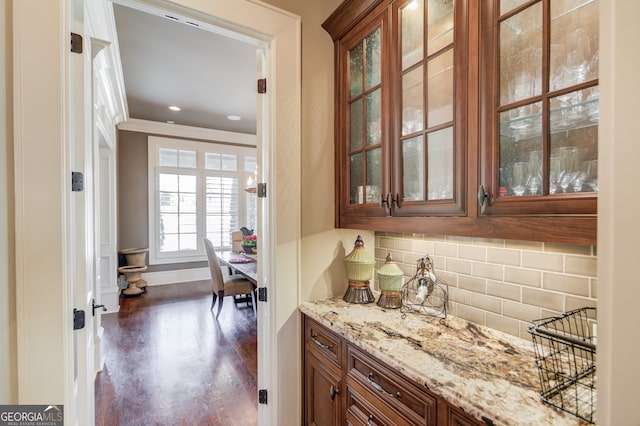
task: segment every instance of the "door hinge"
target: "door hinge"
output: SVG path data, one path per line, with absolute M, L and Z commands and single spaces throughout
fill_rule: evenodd
M 82 36 L 79 34 L 71 32 L 71 52 L 74 53 L 80 53 L 80 55 L 83 51 L 83 48 L 82 43 L 83 45 Z
M 83 173 L 81 172 L 72 172 L 72 186 L 71 188 L 73 192 L 79 192 L 83 191 L 84 187 L 84 180 Z
M 262 404 L 267 404 L 267 390 L 265 389 L 260 389 L 258 392 L 259 403 Z
M 84 328 L 85 324 L 85 313 L 83 310 L 79 310 L 74 308 L 73 311 L 73 328 L 74 330 L 78 330 Z
M 257 90 L 259 94 L 263 94 L 267 92 L 267 82 L 266 78 L 262 78 L 257 80 Z
M 267 302 L 267 288 L 265 287 L 259 287 L 258 290 L 258 300 L 262 302 Z
M 258 183 L 257 186 L 257 197 L 260 198 L 266 198 L 267 194 L 267 184 L 265 183 Z

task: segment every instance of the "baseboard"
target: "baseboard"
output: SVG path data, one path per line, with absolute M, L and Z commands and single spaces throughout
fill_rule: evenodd
M 149 286 L 161 285 L 193 281 L 197 281 L 211 279 L 211 273 L 209 268 L 200 268 L 176 270 L 151 272 L 142 273 L 142 278 L 147 282 Z

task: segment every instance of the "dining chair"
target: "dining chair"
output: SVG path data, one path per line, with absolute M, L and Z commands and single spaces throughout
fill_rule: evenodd
M 250 294 L 254 315 L 256 312 L 255 294 L 253 290 L 253 284 L 243 276 L 235 274 L 223 277 L 221 268 L 212 243 L 207 237 L 203 238 L 205 246 L 207 257 L 212 279 L 212 302 L 210 310 L 212 311 L 217 299 L 218 301 L 218 306 L 216 315 L 216 319 L 221 312 L 224 299 L 227 296 L 231 296 L 244 295 L 248 297 Z

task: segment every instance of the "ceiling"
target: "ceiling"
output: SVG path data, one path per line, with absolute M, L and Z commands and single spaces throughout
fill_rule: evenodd
M 166 123 L 172 121 L 176 124 L 211 129 L 251 134 L 256 134 L 256 82 L 257 76 L 256 45 L 234 39 L 193 25 L 152 14 L 114 3 L 114 14 L 129 114 L 130 118 Z M 229 114 L 241 117 L 238 121 L 228 120 Z M 168 109 L 171 105 L 181 107 L 180 112 Z

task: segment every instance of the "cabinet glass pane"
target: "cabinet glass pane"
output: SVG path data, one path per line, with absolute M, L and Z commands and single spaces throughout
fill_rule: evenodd
M 366 53 L 366 66 L 365 89 L 369 89 L 379 84 L 381 80 L 381 28 L 378 28 L 365 39 Z
M 405 69 L 423 58 L 423 53 L 424 23 L 423 16 L 424 0 L 413 0 L 404 7 L 401 12 L 401 20 L 402 26 L 401 30 L 402 52 L 402 69 Z
M 453 119 L 453 97 L 454 87 L 453 58 L 454 60 L 453 50 L 449 50 L 428 62 L 428 69 L 427 106 L 428 110 L 427 117 L 427 126 L 430 127 L 452 121 Z
M 381 199 L 382 171 L 382 166 L 381 149 L 377 148 L 366 152 L 366 180 L 365 197 L 367 203 L 379 203 Z
M 382 140 L 381 127 L 381 89 L 376 89 L 376 90 L 366 95 L 366 145 L 368 146 L 380 144 Z
M 597 169 L 598 97 L 598 87 L 593 87 L 550 99 L 550 146 L 551 150 L 550 163 L 550 193 L 585 192 L 598 192 Z
M 445 47 L 453 42 L 453 10 L 454 12 L 453 0 L 428 0 L 427 6 L 428 24 L 427 36 L 428 42 L 427 41 L 428 56 Z
M 598 77 L 599 42 L 598 1 L 589 0 L 555 0 L 550 2 L 551 18 L 550 90 L 552 91 L 575 85 Z
M 505 105 L 541 94 L 542 80 L 542 3 L 536 4 L 500 23 L 500 105 Z
M 406 135 L 411 134 L 424 128 L 423 117 L 423 67 L 421 66 L 402 76 L 402 100 L 403 104 L 402 115 L 402 135 Z
M 424 161 L 424 150 L 423 135 L 402 141 L 402 157 L 403 195 L 403 200 L 410 201 L 420 201 L 424 199 L 424 172 L 425 168 Z
M 362 154 L 358 153 L 350 156 L 350 204 L 362 204 L 363 202 L 362 194 L 363 172 Z
M 517 108 L 500 113 L 499 190 L 499 195 L 515 196 L 542 194 L 542 149 L 543 145 L 542 130 L 542 104 L 539 102 Z
M 349 77 L 350 97 L 360 94 L 363 90 L 362 84 L 363 48 L 362 43 L 349 52 Z
M 436 132 L 430 133 L 427 138 L 428 154 L 428 177 L 427 181 L 428 191 L 428 200 L 450 199 L 453 198 L 453 128 L 451 127 Z
M 525 3 L 530 0 L 500 0 L 500 15 L 501 15 L 512 10 L 521 5 Z
M 350 151 L 356 150 L 362 148 L 362 113 L 363 115 L 362 97 L 353 102 L 350 106 L 350 115 L 349 119 L 350 123 L 350 133 L 349 137 L 350 141 Z

